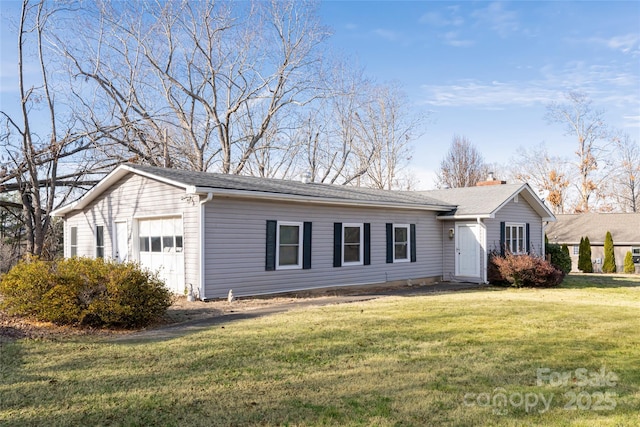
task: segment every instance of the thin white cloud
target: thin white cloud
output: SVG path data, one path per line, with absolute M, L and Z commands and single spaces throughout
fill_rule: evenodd
M 478 20 L 479 24 L 487 27 L 496 32 L 503 38 L 509 36 L 510 34 L 519 30 L 519 23 L 517 13 L 506 9 L 504 3 L 500 2 L 492 2 L 485 8 L 476 10 L 471 15 Z
M 444 40 L 444 43 L 453 47 L 470 47 L 476 44 L 474 40 L 464 39 L 459 37 L 459 33 L 454 31 L 449 32 L 445 33 L 440 37 Z
M 386 40 L 391 41 L 397 41 L 401 39 L 401 35 L 395 31 L 379 28 L 373 31 L 376 35 Z

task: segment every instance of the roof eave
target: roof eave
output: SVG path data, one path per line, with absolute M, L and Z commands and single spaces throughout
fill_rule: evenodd
M 214 193 L 214 198 L 217 196 L 251 199 L 267 199 L 273 201 L 292 201 L 313 204 L 326 204 L 342 206 L 373 207 L 381 207 L 399 209 L 420 210 L 446 212 L 455 208 L 455 206 L 448 206 L 428 204 L 419 204 L 395 202 L 385 202 L 354 200 L 350 200 L 322 197 L 316 197 L 279 193 L 257 191 L 224 189 L 207 187 L 195 187 L 193 193 L 205 195 L 203 194 Z

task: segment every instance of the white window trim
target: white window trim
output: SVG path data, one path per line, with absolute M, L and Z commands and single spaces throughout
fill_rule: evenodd
M 573 255 L 579 255 L 579 245 L 573 245 Z
M 409 262 L 411 261 L 411 241 L 410 224 L 393 224 L 392 232 L 393 248 L 393 263 Z M 395 229 L 398 228 L 402 228 L 406 229 L 406 233 L 407 239 L 406 243 L 407 245 L 407 258 L 396 258 L 396 253 L 395 249 L 396 243 L 396 236 Z
M 363 260 L 364 252 L 364 223 L 343 223 L 342 228 L 342 266 L 353 266 L 364 265 L 364 258 Z M 345 232 L 346 228 L 360 228 L 359 255 L 359 261 L 353 261 L 349 262 L 345 261 Z
M 294 222 L 278 221 L 276 231 L 276 270 L 283 270 L 302 269 L 303 263 L 302 256 L 303 258 L 303 241 L 304 227 L 302 222 Z M 299 230 L 298 237 L 298 264 L 294 265 L 288 265 L 280 266 L 280 226 L 297 226 Z
M 521 226 L 522 230 L 522 246 L 519 251 L 512 251 L 513 255 L 526 254 L 527 252 L 526 250 L 527 246 L 526 223 L 505 223 L 505 229 L 508 228 L 518 230 Z M 511 234 L 510 242 L 518 242 L 518 238 L 514 239 L 512 232 Z M 506 234 L 505 230 L 505 246 L 508 248 L 513 245 L 507 245 Z

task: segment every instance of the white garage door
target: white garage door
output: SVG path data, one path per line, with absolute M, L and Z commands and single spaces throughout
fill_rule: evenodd
M 167 218 L 157 218 L 139 221 L 138 227 L 139 241 L 139 260 L 141 264 L 153 271 L 157 271 L 169 289 L 176 293 L 182 294 L 184 290 L 184 266 L 183 243 L 183 226 L 181 217 L 169 217 Z

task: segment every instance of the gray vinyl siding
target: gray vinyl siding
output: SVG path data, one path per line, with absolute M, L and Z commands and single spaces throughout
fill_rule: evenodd
M 199 278 L 199 253 L 198 198 L 185 197 L 185 190 L 137 175 L 130 174 L 117 182 L 81 211 L 70 214 L 65 217 L 64 244 L 65 257 L 70 255 L 70 231 L 72 226 L 77 226 L 78 256 L 95 257 L 95 225 L 104 225 L 104 248 L 105 258 L 110 258 L 114 255 L 113 238 L 115 221 L 127 221 L 129 254 L 131 260 L 138 260 L 137 223 L 139 219 L 163 216 L 182 216 L 183 220 L 185 283 L 192 283 L 196 289 Z
M 299 203 L 259 202 L 250 200 L 216 197 L 206 205 L 206 239 L 205 248 L 206 264 L 205 268 L 206 286 L 205 299 L 226 297 L 230 288 L 236 296 L 264 294 L 325 287 L 381 283 L 389 281 L 436 277 L 440 277 L 442 269 L 441 229 L 434 212 L 405 210 L 307 205 Z M 265 271 L 266 224 L 267 220 L 302 222 L 312 222 L 312 264 L 310 269 Z M 335 222 L 346 223 L 371 223 L 371 265 L 333 267 L 333 227 Z M 416 224 L 416 262 L 386 264 L 386 223 Z

